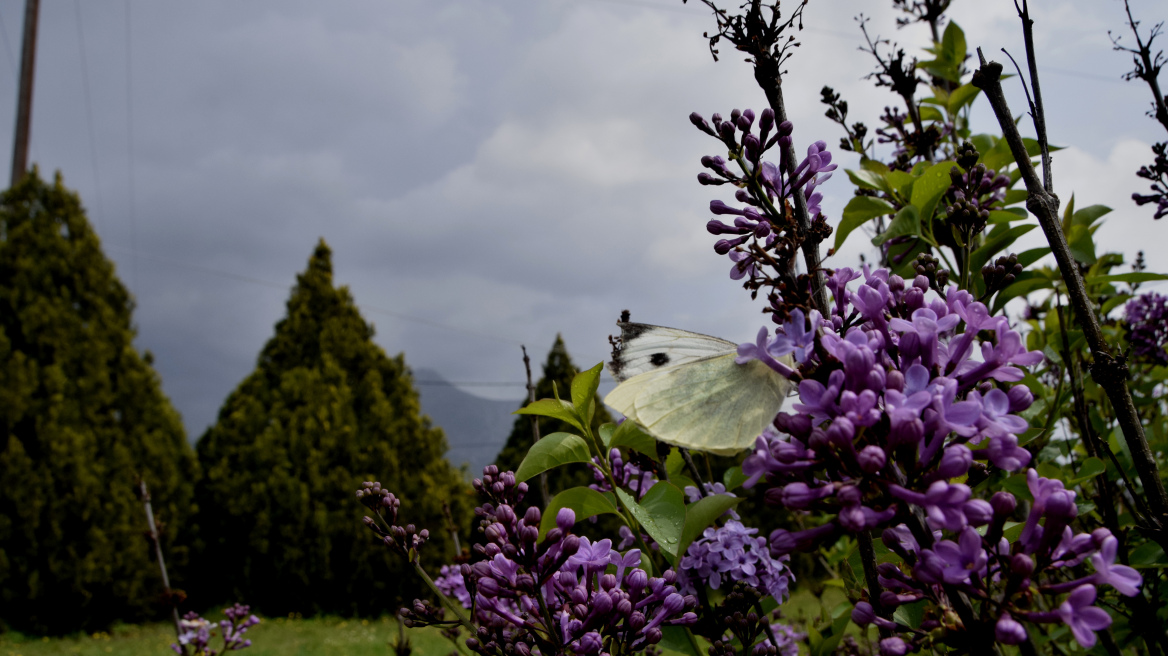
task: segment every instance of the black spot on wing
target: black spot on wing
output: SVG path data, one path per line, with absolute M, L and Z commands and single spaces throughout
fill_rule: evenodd
M 656 367 L 660 367 L 664 366 L 670 362 L 670 358 L 669 355 L 663 352 L 660 352 L 650 355 L 650 363 Z

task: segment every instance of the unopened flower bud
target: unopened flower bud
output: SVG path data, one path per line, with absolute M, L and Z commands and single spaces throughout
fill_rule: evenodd
M 992 521 L 994 514 L 991 504 L 981 499 L 971 499 L 964 504 L 962 508 L 968 522 L 975 527 L 986 525 Z
M 1021 644 L 1027 640 L 1027 633 L 1024 626 L 1006 613 L 998 621 L 995 626 L 995 637 L 997 641 L 1004 644 L 1013 645 Z
M 943 478 L 954 478 L 967 474 L 973 460 L 972 451 L 964 445 L 957 444 L 946 447 L 937 468 L 937 475 Z
M 1011 571 L 1015 574 L 1022 577 L 1027 577 L 1031 575 L 1035 568 L 1035 564 L 1032 558 L 1025 554 L 1015 554 L 1011 559 L 1010 563 Z
M 565 507 L 559 510 L 556 517 L 556 525 L 561 531 L 565 533 L 569 532 L 576 522 L 575 512 L 570 508 Z
M 1001 516 L 1007 516 L 1012 515 L 1017 506 L 1017 501 L 1013 494 L 1003 491 L 999 491 L 991 496 L 990 503 L 995 514 Z
M 575 535 L 569 535 L 562 540 L 561 547 L 562 553 L 569 556 L 574 555 L 579 550 L 580 542 L 580 538 Z
M 880 640 L 879 645 L 880 656 L 903 656 L 908 652 L 909 648 L 906 642 L 899 637 L 894 636 Z
M 643 613 L 639 611 L 634 611 L 629 615 L 628 626 L 633 631 L 640 631 L 646 625 L 646 619 Z
M 516 515 L 513 509 L 508 505 L 503 504 L 498 507 L 495 512 L 495 516 L 498 521 L 506 525 L 512 525 L 516 520 Z
M 1075 497 L 1074 493 L 1066 490 L 1057 490 L 1050 494 L 1046 504 L 1046 516 L 1057 518 L 1064 520 L 1070 520 L 1077 516 L 1077 508 L 1074 502 Z
M 883 469 L 886 463 L 886 456 L 882 448 L 873 445 L 869 445 L 861 450 L 857 455 L 857 460 L 861 469 L 867 473 L 873 474 Z
M 626 586 L 628 591 L 642 591 L 648 584 L 648 575 L 643 569 L 635 568 L 626 577 Z
M 870 624 L 875 621 L 876 615 L 872 605 L 865 601 L 859 601 L 852 610 L 851 617 L 853 622 L 862 627 Z
M 1034 399 L 1033 394 L 1026 385 L 1020 384 L 1012 387 L 1006 392 L 1009 400 L 1009 409 L 1010 413 L 1017 413 L 1027 409 L 1032 405 Z

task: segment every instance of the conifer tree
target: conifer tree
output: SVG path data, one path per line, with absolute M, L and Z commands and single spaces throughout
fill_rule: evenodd
M 535 399 L 553 398 L 557 390 L 561 398 L 570 398 L 571 381 L 579 371 L 571 359 L 561 335 L 558 334 L 543 366 L 543 374 L 535 387 Z M 532 416 L 520 415 L 515 418 L 512 431 L 495 461 L 501 471 L 516 470 L 533 443 Z M 595 481 L 588 465 L 576 464 L 556 468 L 548 473 L 548 484 L 551 494 L 576 486 L 587 486 Z M 555 432 L 579 433 L 579 430 L 562 421 L 547 417 L 538 417 L 541 438 Z M 591 424 L 595 431 L 599 425 L 613 421 L 598 396 L 595 402 L 596 411 Z M 525 400 L 520 407 L 528 405 Z
M 20 183 L 0 196 L 0 428 L 0 622 L 23 631 L 55 633 L 99 629 L 116 620 L 135 621 L 159 612 L 160 576 L 143 534 L 147 524 L 135 490 L 140 475 L 150 487 L 169 562 L 178 571 L 186 561 L 185 540 L 175 538 L 188 523 L 198 467 L 178 415 L 162 392 L 149 352 L 143 356 L 133 347 L 132 300 L 103 253 L 76 194 L 65 188 L 59 173 L 52 184 L 44 183 L 35 169 Z
M 391 358 L 372 341 L 373 328 L 363 320 L 347 288 L 333 286 L 330 248 L 321 240 L 287 301 L 287 314 L 259 355 L 256 369 L 240 383 L 221 408 L 218 419 L 196 446 L 205 474 L 198 491 L 206 561 L 215 564 L 217 586 L 204 590 L 207 600 L 239 599 L 269 614 L 328 612 L 368 614 L 394 611 L 401 602 L 425 594 L 408 565 L 391 554 L 362 523 L 362 509 L 353 496 L 363 480 L 379 480 L 402 499 L 402 518 L 431 530 L 431 542 L 424 551 L 434 567 L 454 556 L 442 504 L 448 502 L 457 521 L 469 517 L 470 497 L 459 473 L 446 462 L 444 434 L 424 417 L 403 355 Z

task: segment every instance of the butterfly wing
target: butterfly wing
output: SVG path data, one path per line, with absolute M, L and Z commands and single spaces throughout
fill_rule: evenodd
M 644 373 L 690 362 L 712 356 L 736 352 L 737 344 L 711 336 L 672 328 L 631 322 L 617 322 L 621 329 L 621 347 L 608 364 L 609 371 L 619 383 Z
M 723 455 L 732 455 L 750 447 L 756 438 L 777 414 L 794 384 L 757 360 L 737 365 L 734 353 L 722 353 L 651 370 L 634 376 L 617 386 L 604 400 L 607 404 L 642 426 L 658 440 L 681 447 Z

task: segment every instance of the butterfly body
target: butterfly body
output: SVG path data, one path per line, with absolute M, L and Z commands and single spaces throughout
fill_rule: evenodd
M 737 344 L 722 339 L 672 328 L 619 321 L 622 332 L 620 345 L 608 367 L 619 384 L 605 399 L 606 404 L 642 426 L 651 435 L 662 442 L 718 455 L 731 455 L 751 447 L 755 439 L 777 414 L 793 384 L 758 360 L 737 364 Z

